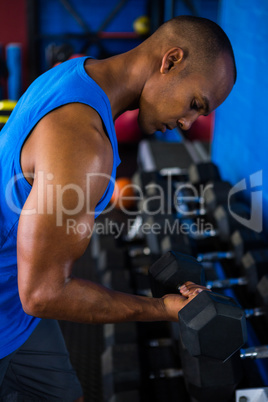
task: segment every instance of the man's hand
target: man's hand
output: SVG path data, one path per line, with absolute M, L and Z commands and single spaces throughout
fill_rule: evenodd
M 186 283 L 179 288 L 180 292 L 184 297 L 188 298 L 194 296 L 194 297 L 203 290 L 210 291 L 209 289 L 204 286 L 198 285 L 192 282 L 188 281 Z
M 179 288 L 181 295 L 170 294 L 163 296 L 164 305 L 167 312 L 170 316 L 172 321 L 178 321 L 178 312 L 183 308 L 195 297 L 204 290 L 210 290 L 203 286 L 199 285 L 192 282 L 187 282 Z

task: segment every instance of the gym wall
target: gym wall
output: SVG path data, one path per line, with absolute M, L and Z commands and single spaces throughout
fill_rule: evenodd
M 220 24 L 230 38 L 234 48 L 238 73 L 237 81 L 231 94 L 221 107 L 216 112 L 214 135 L 212 146 L 212 158 L 220 167 L 223 177 L 234 184 L 245 178 L 248 186 L 249 190 L 244 192 L 246 197 L 250 198 L 250 186 L 249 180 L 251 175 L 261 170 L 263 174 L 262 180 L 264 224 L 267 232 L 268 211 L 268 185 L 266 178 L 266 146 L 267 142 L 266 129 L 266 104 L 265 93 L 268 87 L 267 83 L 268 57 L 267 59 L 268 37 L 267 21 L 268 17 L 268 4 L 266 0 L 257 0 L 253 2 L 249 0 L 213 0 L 169 1 L 165 0 L 163 11 L 163 20 L 169 19 L 172 9 L 175 15 L 184 14 L 193 14 L 212 19 Z M 39 0 L 34 2 L 38 7 L 37 22 L 39 34 L 38 47 L 40 62 L 40 73 L 47 69 L 45 57 L 45 48 L 50 42 L 58 43 L 67 39 L 68 33 L 81 34 L 83 30 L 67 11 L 60 0 Z M 28 76 L 32 66 L 28 64 L 27 18 L 27 0 L 14 0 L 8 3 L 0 3 L 0 13 L 2 20 L 0 27 L 0 41 L 4 46 L 11 42 L 22 42 L 23 54 L 23 91 L 29 82 Z M 148 14 L 149 5 L 151 18 L 161 1 L 157 0 L 151 2 L 147 0 L 128 0 L 115 17 L 110 21 L 105 30 L 111 32 L 128 32 L 133 30 L 132 24 L 137 17 Z M 70 2 L 86 22 L 92 31 L 98 30 L 105 19 L 118 3 L 117 0 L 90 1 L 86 0 L 70 0 Z M 136 45 L 139 41 L 135 40 L 115 40 L 107 39 L 103 44 L 108 53 L 113 53 L 125 51 Z M 102 56 L 97 46 L 92 45 L 86 49 L 86 53 L 96 57 Z M 79 40 L 71 38 L 75 52 L 80 53 L 85 44 Z
M 246 178 L 247 189 L 244 193 L 246 198 L 251 199 L 251 191 L 263 191 L 263 199 L 264 228 L 267 233 L 268 212 L 267 150 L 268 143 L 267 130 L 267 118 L 268 60 L 268 30 L 267 26 L 268 16 L 268 4 L 266 0 L 257 0 L 253 2 L 249 0 L 238 0 L 234 1 L 222 0 L 220 4 L 218 22 L 228 35 L 233 45 L 237 66 L 237 81 L 230 96 L 217 110 L 216 114 L 212 153 L 212 159 L 219 165 L 223 178 L 235 184 Z M 250 189 L 250 176 L 259 171 L 262 173 L 262 184 Z M 261 208 L 261 198 L 258 204 L 252 206 L 252 210 Z
M 29 84 L 28 79 L 28 73 L 29 67 L 27 59 L 28 53 L 27 23 L 26 0 L 13 0 L 10 2 L 0 1 L 0 14 L 1 18 L 0 29 L 0 45 L 3 58 L 5 55 L 5 47 L 10 43 L 20 43 L 22 48 L 22 73 L 23 89 L 25 90 Z M 4 95 L 6 96 L 6 92 Z
M 80 18 L 80 23 L 66 6 L 66 2 L 58 0 L 38 0 L 38 27 L 40 35 L 40 65 L 42 72 L 48 68 L 46 61 L 44 49 L 50 44 L 70 43 L 73 47 L 75 53 L 83 53 L 98 58 L 103 58 L 115 54 L 124 52 L 136 46 L 140 43 L 140 38 L 132 39 L 128 39 L 124 37 L 124 33 L 134 32 L 133 25 L 134 20 L 140 16 L 148 14 L 147 7 L 147 1 L 143 0 L 134 0 L 122 2 L 115 0 L 90 1 L 86 0 L 71 0 L 68 2 L 78 14 Z M 101 40 L 101 47 L 99 41 L 90 43 L 82 34 L 95 33 L 99 31 L 114 32 L 123 36 L 119 39 L 109 39 Z
M 189 0 L 182 1 L 176 0 L 174 6 L 174 15 L 192 15 L 199 16 L 205 18 L 211 19 L 212 21 L 217 22 L 218 16 L 218 11 L 220 0 L 197 0 L 187 1 Z M 166 0 L 166 5 L 168 2 Z

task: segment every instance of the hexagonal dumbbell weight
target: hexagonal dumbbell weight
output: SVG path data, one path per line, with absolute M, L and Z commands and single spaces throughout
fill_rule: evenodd
M 207 291 L 203 291 L 192 300 L 182 309 L 178 313 L 179 318 L 180 336 L 185 347 L 192 356 L 203 356 L 220 360 L 225 361 L 245 343 L 247 338 L 245 314 L 236 301 L 232 298 L 211 292 Z M 197 262 L 195 258 L 184 254 L 170 251 L 165 254 L 152 265 L 149 269 L 149 274 L 151 282 L 152 294 L 156 297 L 161 297 L 165 294 L 170 293 L 177 293 L 181 285 L 187 281 L 191 281 L 201 285 L 205 285 L 203 266 Z

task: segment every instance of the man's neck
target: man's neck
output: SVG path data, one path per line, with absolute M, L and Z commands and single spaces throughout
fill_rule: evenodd
M 122 113 L 127 110 L 135 109 L 139 107 L 139 100 L 146 78 L 148 71 L 142 71 L 144 62 L 137 47 L 129 52 L 102 60 L 87 59 L 85 66 L 85 69 L 87 73 L 105 92 L 110 102 L 114 121 Z

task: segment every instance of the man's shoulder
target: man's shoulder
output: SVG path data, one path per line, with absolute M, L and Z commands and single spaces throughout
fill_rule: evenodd
M 59 146 L 58 151 L 70 149 L 70 151 L 79 150 L 82 152 L 88 152 L 88 150 L 105 151 L 109 152 L 111 148 L 109 139 L 105 132 L 105 129 L 102 121 L 98 113 L 94 109 L 87 105 L 79 103 L 72 103 L 63 106 L 55 110 L 44 117 L 37 128 L 42 137 L 40 137 L 40 142 L 51 143 Z
M 41 170 L 46 171 L 49 169 L 52 174 L 54 170 L 61 170 L 67 176 L 79 175 L 79 172 L 92 171 L 99 171 L 105 173 L 110 174 L 112 170 L 113 160 L 113 153 L 111 144 L 107 136 L 101 119 L 97 112 L 87 105 L 76 103 L 72 103 L 59 108 L 45 116 L 36 126 L 26 144 L 22 153 L 22 162 L 26 160 L 25 165 L 31 160 L 34 171 Z M 25 169 L 25 171 L 33 169 Z

